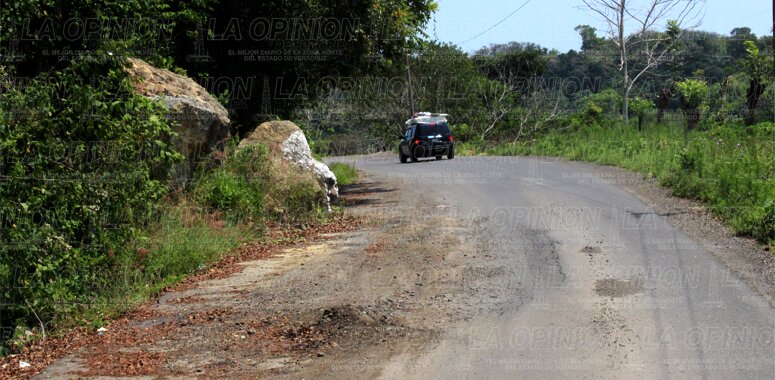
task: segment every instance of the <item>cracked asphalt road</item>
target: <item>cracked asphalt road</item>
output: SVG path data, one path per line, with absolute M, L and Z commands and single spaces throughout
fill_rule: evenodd
M 469 157 L 402 165 L 390 154 L 335 159 L 352 163 L 376 179 L 400 182 L 403 191 L 426 197 L 479 237 L 475 252 L 488 258 L 470 269 L 491 274 L 488 294 L 499 303 L 468 320 L 447 327 L 440 342 L 427 352 L 411 352 L 392 358 L 381 373 L 383 378 L 536 378 L 775 379 L 775 311 L 766 299 L 702 247 L 703 243 L 672 226 L 666 217 L 623 189 L 632 176 L 601 176 L 592 165 L 537 158 L 507 157 Z M 423 216 L 399 205 L 406 218 L 422 220 Z

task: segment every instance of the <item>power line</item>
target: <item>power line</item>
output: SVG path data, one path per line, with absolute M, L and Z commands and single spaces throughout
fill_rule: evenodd
M 528 4 L 532 0 L 528 0 L 524 3 L 517 9 L 495 24 L 489 28 L 469 39 L 458 44 L 458 45 L 462 45 L 479 37 L 483 35 L 493 29 L 499 25 L 518 12 Z

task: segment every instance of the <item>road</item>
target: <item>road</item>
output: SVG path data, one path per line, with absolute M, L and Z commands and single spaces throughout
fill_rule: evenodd
M 447 208 L 470 228 L 477 227 L 484 232 L 487 244 L 479 247 L 479 254 L 489 256 L 481 271 L 499 273 L 492 296 L 504 299 L 497 309 L 449 328 L 440 343 L 425 353 L 411 352 L 391 360 L 382 373 L 383 378 L 426 378 L 453 379 L 496 378 L 540 378 L 775 379 L 775 349 L 773 345 L 775 314 L 770 304 L 686 234 L 670 225 L 667 220 L 619 185 L 620 178 L 600 178 L 591 165 L 536 158 L 464 158 L 399 165 L 393 156 L 378 155 L 344 159 L 378 179 L 402 182 L 404 188 L 433 199 L 442 208 Z M 400 208 L 412 219 L 411 209 Z
M 247 254 L 201 274 L 114 323 L 49 366 L 24 358 L 43 370 L 34 378 L 251 378 L 367 379 L 775 379 L 775 318 L 772 255 L 746 239 L 725 236 L 719 223 L 692 202 L 646 193 L 639 187 L 659 189 L 631 173 L 611 168 L 539 158 L 459 158 L 400 165 L 392 153 L 330 159 L 351 163 L 365 173 L 359 184 L 341 188 L 345 211 L 361 222 L 349 229 L 333 222 L 317 237 L 270 248 L 259 243 L 242 247 Z

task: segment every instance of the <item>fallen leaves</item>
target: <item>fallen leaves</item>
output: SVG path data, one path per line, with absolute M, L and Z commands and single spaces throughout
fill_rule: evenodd
M 90 369 L 79 375 L 92 376 L 146 375 L 158 373 L 166 359 L 163 354 L 140 351 L 136 352 L 123 352 L 116 349 L 149 344 L 181 327 L 178 323 L 168 322 L 157 323 L 146 329 L 136 327 L 138 322 L 151 321 L 166 317 L 148 307 L 156 302 L 155 298 L 140 306 L 134 311 L 113 321 L 100 331 L 76 327 L 56 337 L 31 342 L 17 354 L 0 357 L 0 379 L 30 379 L 58 359 L 86 347 L 79 355 L 83 355 Z M 328 223 L 305 226 L 304 230 L 271 225 L 268 236 L 281 238 L 268 241 L 247 244 L 224 256 L 222 260 L 212 265 L 205 271 L 188 277 L 182 282 L 167 288 L 159 294 L 196 287 L 199 282 L 212 279 L 225 278 L 242 271 L 243 267 L 238 263 L 246 261 L 266 259 L 287 248 L 302 246 L 323 238 L 324 234 L 354 231 L 362 225 L 362 219 L 351 216 L 335 216 Z M 229 310 L 215 310 L 200 314 L 195 314 L 187 322 L 194 323 L 222 322 Z M 246 341 L 255 341 L 263 336 L 278 339 L 274 329 L 261 331 L 253 330 Z M 180 299 L 181 303 L 198 301 L 194 299 Z M 290 346 L 302 344 L 296 342 Z

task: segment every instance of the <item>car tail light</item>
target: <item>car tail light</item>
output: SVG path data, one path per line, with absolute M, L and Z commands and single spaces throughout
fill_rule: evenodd
M 450 135 L 449 137 L 449 141 L 452 142 L 454 141 L 454 139 L 453 135 Z
M 418 139 L 417 139 L 414 141 L 415 145 L 419 145 L 420 144 L 420 140 Z

